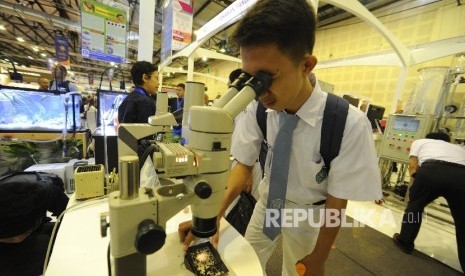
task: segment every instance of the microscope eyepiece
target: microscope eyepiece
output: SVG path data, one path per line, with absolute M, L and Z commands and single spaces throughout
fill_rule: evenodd
M 245 84 L 245 86 L 249 86 L 254 90 L 256 95 L 255 99 L 258 100 L 259 96 L 266 90 L 268 89 L 272 82 L 272 77 L 270 73 L 263 71 L 258 71 L 256 75 L 249 79 Z
M 242 90 L 242 89 L 247 81 L 252 77 L 251 75 L 245 72 L 242 72 L 236 79 L 229 87 L 235 87 L 238 91 Z

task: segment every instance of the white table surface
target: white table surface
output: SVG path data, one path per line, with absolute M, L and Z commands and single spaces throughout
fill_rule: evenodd
M 52 254 L 45 275 L 50 276 L 96 275 L 100 276 L 108 275 L 107 266 L 107 250 L 109 243 L 109 228 L 107 237 L 103 238 L 100 234 L 100 213 L 109 211 L 107 199 L 85 203 L 83 207 L 75 210 L 71 210 L 66 213 L 59 229 Z M 167 222 L 166 232 L 167 236 L 165 244 L 162 249 L 155 253 L 147 256 L 147 275 L 193 275 L 193 273 L 187 270 L 184 265 L 184 257 L 183 244 L 180 243 L 177 231 L 179 223 L 191 219 L 190 209 L 183 210 Z M 256 254 L 250 245 L 224 218 L 221 223 L 219 244 L 217 249 L 223 261 L 230 271 L 228 275 L 261 275 L 262 269 Z M 74 201 L 74 197 L 70 197 L 70 202 Z

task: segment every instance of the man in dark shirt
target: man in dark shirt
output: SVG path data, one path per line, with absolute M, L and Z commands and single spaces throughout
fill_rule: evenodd
M 184 106 L 184 102 L 185 84 L 183 83 L 179 83 L 176 87 L 177 98 L 176 109 L 177 110 L 182 109 Z M 182 132 L 182 124 L 178 124 L 180 125 L 173 126 L 173 134 L 179 136 L 181 136 Z
M 159 82 L 158 81 L 158 73 L 156 70 L 156 65 L 146 61 L 138 61 L 133 66 L 131 70 L 131 75 L 135 88 L 125 99 L 120 106 L 118 110 L 118 123 L 148 123 L 148 117 L 155 115 L 156 109 L 156 105 L 155 100 L 150 96 L 156 94 Z

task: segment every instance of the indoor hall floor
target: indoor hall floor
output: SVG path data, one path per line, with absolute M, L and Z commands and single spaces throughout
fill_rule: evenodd
M 418 236 L 415 242 L 415 249 L 438 260 L 443 263 L 457 270 L 462 272 L 458 258 L 455 234 L 455 229 L 453 225 L 443 219 L 439 219 L 427 214 L 423 222 Z M 400 231 L 402 217 L 404 210 L 404 205 L 395 203 L 391 201 L 387 200 L 381 206 L 373 202 L 365 202 L 349 201 L 347 209 L 347 215 L 369 226 L 390 237 L 395 233 Z M 400 249 L 398 254 L 405 254 Z

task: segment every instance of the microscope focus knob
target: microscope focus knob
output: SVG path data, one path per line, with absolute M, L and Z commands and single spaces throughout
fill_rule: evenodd
M 166 237 L 166 233 L 162 227 L 158 225 L 151 219 L 147 219 L 139 223 L 135 243 L 136 250 L 140 253 L 147 255 L 155 252 L 162 248 L 165 242 Z
M 205 182 L 200 182 L 195 186 L 194 190 L 195 194 L 202 199 L 206 199 L 209 198 L 212 193 L 212 190 L 210 186 Z

